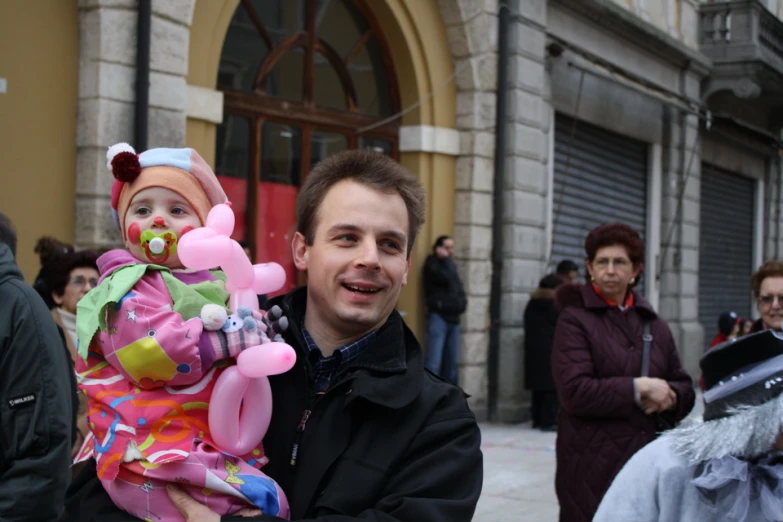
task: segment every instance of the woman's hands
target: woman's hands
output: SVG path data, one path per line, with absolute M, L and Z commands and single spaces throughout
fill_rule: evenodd
M 636 377 L 635 381 L 640 397 L 639 404 L 641 408 L 647 415 L 666 411 L 675 407 L 677 403 L 677 396 L 673 389 L 669 386 L 668 382 L 662 379 L 650 377 Z

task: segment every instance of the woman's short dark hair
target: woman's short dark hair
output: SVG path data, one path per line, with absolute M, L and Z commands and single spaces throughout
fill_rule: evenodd
M 645 251 L 644 244 L 638 232 L 628 225 L 620 222 L 599 225 L 589 233 L 585 240 L 585 250 L 588 261 L 592 262 L 595 258 L 598 250 L 605 247 L 612 246 L 621 246 L 625 248 L 628 256 L 634 266 L 643 271 Z
M 783 261 L 777 260 L 769 260 L 762 265 L 751 277 L 751 287 L 754 295 L 757 300 L 760 295 L 760 289 L 764 280 L 770 277 L 783 277 Z
M 404 167 L 384 154 L 365 149 L 344 151 L 330 156 L 316 164 L 308 176 L 299 193 L 296 206 L 298 231 L 304 236 L 308 245 L 312 245 L 317 223 L 317 212 L 324 197 L 333 186 L 344 180 L 350 180 L 380 192 L 400 195 L 406 206 L 409 222 L 407 255 L 410 256 L 414 241 L 425 218 L 425 191 L 419 179 Z
M 562 278 L 555 274 L 550 274 L 540 279 L 538 286 L 539 289 L 554 289 L 560 286 L 565 282 Z

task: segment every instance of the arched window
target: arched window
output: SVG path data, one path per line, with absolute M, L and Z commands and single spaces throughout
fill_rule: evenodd
M 295 228 L 295 201 L 298 190 L 312 166 L 330 154 L 346 149 L 372 148 L 398 158 L 399 120 L 380 123 L 399 110 L 399 95 L 388 49 L 377 23 L 361 0 L 241 0 L 232 20 L 223 47 L 218 75 L 218 88 L 224 92 L 224 121 L 218 128 L 216 144 L 216 171 L 233 205 L 238 218 L 234 238 L 246 241 L 259 262 L 275 261 L 282 264 L 288 272 L 289 289 L 297 283 L 297 277 L 291 258 L 291 238 Z

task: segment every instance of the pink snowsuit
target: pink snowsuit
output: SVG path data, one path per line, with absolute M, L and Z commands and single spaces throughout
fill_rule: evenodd
M 95 457 L 98 476 L 117 506 L 144 520 L 185 520 L 166 495 L 166 483 L 179 483 L 196 499 L 220 515 L 231 514 L 244 507 L 258 507 L 266 514 L 289 519 L 289 508 L 285 495 L 276 483 L 259 470 L 267 461 L 261 446 L 246 455 L 235 456 L 222 452 L 212 443 L 208 423 L 209 401 L 214 384 L 228 360 L 219 360 L 228 355 L 217 334 L 204 330 L 202 321 L 197 317 L 186 321 L 172 306 L 171 296 L 160 272 L 148 271 L 113 309 L 106 312 L 106 329 L 98 332 L 91 341 L 86 362 L 78 357 L 76 368 L 80 388 L 89 398 L 88 424 L 91 430 L 76 462 Z M 114 250 L 99 258 L 100 284 L 117 269 L 139 262 L 124 250 Z M 182 272 L 171 273 L 186 285 L 216 280 L 209 271 Z

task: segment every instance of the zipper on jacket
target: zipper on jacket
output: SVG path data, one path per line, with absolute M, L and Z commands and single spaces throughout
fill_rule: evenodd
M 306 426 L 307 421 L 309 418 L 312 412 L 310 409 L 305 409 L 302 417 L 298 426 L 296 430 L 295 440 L 292 448 L 292 452 L 290 460 L 290 464 L 292 467 L 296 467 L 296 460 L 297 462 L 299 448 L 301 444 Z

